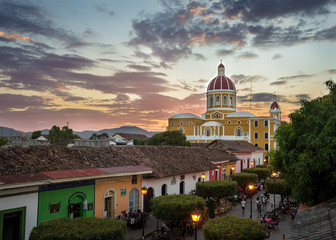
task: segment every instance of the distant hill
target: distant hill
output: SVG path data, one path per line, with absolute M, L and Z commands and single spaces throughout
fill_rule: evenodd
M 79 135 L 82 138 L 90 138 L 93 133 L 100 134 L 105 132 L 106 133 L 111 137 L 112 136 L 116 133 L 124 133 L 139 134 L 143 134 L 149 137 L 153 136 L 155 134 L 159 132 L 150 132 L 138 127 L 134 126 L 123 126 L 119 128 L 105 129 L 94 131 L 89 130 L 80 132 L 78 131 L 74 131 L 74 135 L 75 134 Z M 32 132 L 24 132 L 18 131 L 14 129 L 5 127 L 0 127 L 0 136 L 14 136 L 19 135 L 26 136 L 31 136 Z M 49 130 L 48 129 L 45 129 L 41 130 L 42 134 L 48 134 Z

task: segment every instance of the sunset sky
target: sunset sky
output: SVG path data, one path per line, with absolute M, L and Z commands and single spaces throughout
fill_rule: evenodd
M 312 99 L 327 93 L 324 81 L 331 79 L 335 81 L 336 71 L 336 0 L 222 0 L 200 1 L 154 0 L 112 0 L 100 1 L 78 0 L 39 0 L 0 1 L 0 126 L 9 127 L 24 131 L 33 131 L 68 124 L 75 131 L 94 130 L 124 126 L 137 126 L 150 131 L 164 131 L 169 117 L 178 113 L 190 112 L 200 116 L 206 110 L 205 94 L 207 85 L 217 73 L 217 68 L 221 59 L 226 68 L 226 75 L 235 82 L 238 93 L 237 103 L 238 111 L 250 111 L 256 115 L 267 115 L 274 93 L 281 107 L 283 120 L 288 120 L 288 114 L 300 107 L 299 99 Z M 250 92 L 253 101 L 250 105 Z

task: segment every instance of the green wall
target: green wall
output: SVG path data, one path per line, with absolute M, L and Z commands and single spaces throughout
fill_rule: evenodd
M 81 202 L 81 198 L 82 200 L 85 195 L 88 205 L 93 202 L 93 206 L 92 210 L 81 210 L 82 216 L 93 217 L 94 215 L 94 184 L 84 186 L 72 187 L 71 184 L 61 184 L 57 185 L 53 185 L 53 187 L 49 187 L 39 192 L 38 215 L 38 225 L 44 222 L 61 218 L 68 218 L 69 200 L 71 196 L 71 203 Z M 51 213 L 51 204 L 57 204 L 60 203 L 58 212 Z M 60 187 L 62 189 L 56 189 Z

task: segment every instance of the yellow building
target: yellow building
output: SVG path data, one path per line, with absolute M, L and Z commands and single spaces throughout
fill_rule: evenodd
M 237 112 L 236 107 L 236 95 L 237 93 L 235 85 L 225 74 L 225 66 L 221 63 L 218 67 L 218 75 L 209 82 L 207 89 L 207 111 L 200 117 L 191 113 L 183 113 L 172 116 L 168 120 L 168 131 L 178 130 L 184 133 L 188 141 L 194 143 L 204 143 L 211 142 L 215 140 L 245 140 L 257 146 L 269 151 L 275 148 L 274 134 L 281 122 L 281 113 L 279 105 L 276 101 L 273 101 L 269 109 L 270 116 L 256 116 L 249 112 Z

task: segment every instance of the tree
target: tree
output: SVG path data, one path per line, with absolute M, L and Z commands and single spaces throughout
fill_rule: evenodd
M 232 178 L 233 178 L 234 181 L 237 181 L 238 185 L 244 188 L 250 184 L 256 183 L 258 179 L 258 175 L 253 173 L 247 173 L 241 172 L 243 173 L 238 173 L 234 174 Z
M 89 139 L 91 140 L 99 138 L 97 137 L 99 136 L 95 133 L 93 133 Z
M 51 239 L 58 240 L 67 240 L 78 239 L 87 240 L 91 239 L 112 240 L 126 240 L 126 223 L 118 219 L 102 218 L 95 218 L 83 217 L 85 218 L 63 219 L 59 219 L 41 224 L 38 226 L 33 228 L 29 236 L 29 240 L 47 240 Z
M 187 141 L 185 136 L 184 134 L 177 130 L 175 131 L 167 131 L 160 133 L 156 134 L 147 140 L 147 145 L 162 145 L 181 146 L 191 146 L 191 144 Z
M 107 133 L 103 133 L 99 134 L 93 133 L 89 139 L 91 140 L 96 139 L 101 139 L 103 137 L 109 138 L 109 135 Z
M 278 147 L 272 156 L 271 163 L 273 167 L 283 173 L 289 186 L 292 187 L 292 196 L 299 202 L 311 205 L 324 201 L 336 195 L 336 103 L 336 84 L 332 81 L 324 82 L 329 90 L 329 94 L 312 100 L 301 100 L 301 108 L 289 115 L 291 122 L 282 124 L 278 129 L 275 136 Z
M 249 168 L 243 169 L 243 172 L 250 173 L 258 174 L 257 175 L 260 180 L 261 179 L 265 179 L 269 176 L 271 172 L 269 168 L 259 167 L 255 167 L 257 168 Z
M 34 131 L 31 136 L 31 139 L 36 139 L 40 137 L 41 135 L 41 131 L 37 130 L 39 131 Z
M 49 139 L 50 143 L 54 144 L 58 143 L 62 141 L 74 139 L 79 137 L 78 136 L 73 134 L 73 130 L 67 127 L 68 126 L 63 126 L 61 130 L 60 127 L 59 127 L 55 125 L 49 130 Z
M 291 189 L 287 184 L 286 180 L 282 179 L 268 179 L 266 182 L 266 188 L 269 193 L 274 194 L 279 194 L 281 197 L 281 202 L 283 202 L 284 198 L 287 196 L 291 195 Z
M 241 218 L 234 216 L 226 215 L 228 216 L 213 218 L 215 219 L 210 219 L 206 222 L 202 228 L 205 240 L 243 240 L 247 239 L 252 240 L 256 240 L 265 239 L 267 236 L 265 229 L 258 221 L 254 221 L 249 218 Z
M 204 182 L 204 190 L 203 187 L 203 182 L 197 182 L 196 185 L 196 194 L 199 196 L 203 197 L 203 189 L 204 191 L 204 197 L 213 197 L 217 201 L 221 198 L 225 197 L 232 196 L 237 193 L 238 186 L 237 182 L 233 181 L 221 180 L 218 180 L 214 181 L 210 181 Z
M 155 217 L 166 221 L 177 222 L 181 220 L 185 220 L 190 219 L 190 215 L 193 210 L 197 209 L 201 211 L 205 208 L 205 201 L 201 198 L 197 196 L 193 195 L 186 195 L 182 194 L 178 195 L 174 194 L 170 195 L 159 196 L 152 199 L 151 202 L 152 213 Z
M 0 146 L 6 145 L 8 142 L 8 140 L 6 138 L 0 137 Z
M 133 141 L 133 145 L 146 145 L 147 144 L 147 140 L 143 140 L 135 139 Z

